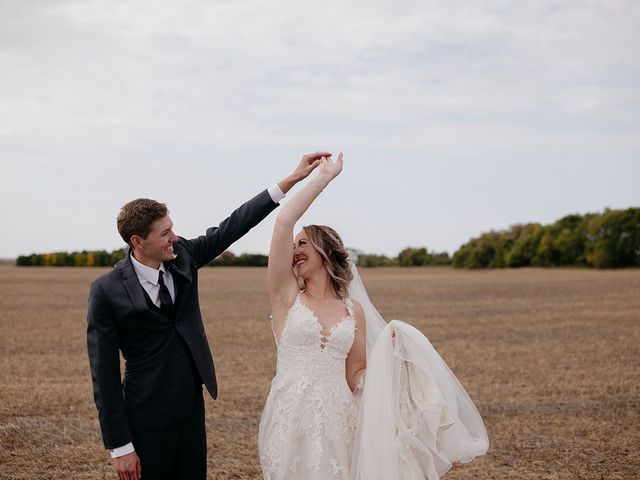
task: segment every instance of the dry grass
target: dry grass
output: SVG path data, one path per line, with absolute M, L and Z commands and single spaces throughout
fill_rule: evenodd
M 470 464 L 453 468 L 446 479 L 632 479 L 640 476 L 640 271 L 549 270 L 535 269 L 471 272 L 442 269 L 376 269 L 362 272 L 372 298 L 385 318 L 406 319 L 426 334 L 463 383 L 485 419 L 492 444 L 488 455 Z M 85 342 L 86 298 L 89 282 L 105 269 L 43 269 L 0 266 L 0 479 L 116 479 L 102 445 L 92 397 Z M 258 479 L 257 432 L 260 413 L 274 370 L 274 344 L 267 318 L 268 312 L 264 269 L 203 269 L 200 280 L 201 303 L 215 357 L 221 391 L 219 401 L 207 400 L 207 424 L 209 444 L 209 479 Z

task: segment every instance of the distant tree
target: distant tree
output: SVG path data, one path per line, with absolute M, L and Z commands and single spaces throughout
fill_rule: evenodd
M 477 238 L 471 240 L 462 246 L 454 253 L 452 262 L 455 267 L 474 268 L 498 268 L 507 266 L 505 258 L 507 253 L 510 249 L 513 242 L 513 237 L 502 232 L 491 231 L 482 234 Z
M 109 265 L 114 265 L 119 261 L 124 259 L 127 253 L 127 249 L 125 248 L 120 248 L 122 249 L 115 250 L 111 252 L 109 261 Z
M 426 265 L 428 260 L 428 254 L 426 248 L 415 248 L 409 247 L 402 250 L 398 255 L 398 261 L 399 265 L 404 267 L 411 266 L 417 266 Z
M 86 250 L 81 252 L 75 252 L 74 255 L 74 265 L 77 266 L 86 266 L 87 258 L 87 254 Z
M 452 260 L 450 256 L 447 252 L 432 252 L 431 255 L 431 266 L 444 266 L 452 264 Z
M 538 252 L 539 264 L 545 266 L 574 265 L 586 265 L 585 251 L 586 243 L 585 220 L 583 216 L 573 214 L 563 217 L 550 226 L 544 227 L 544 232 L 538 248 Z
M 358 261 L 357 263 L 358 267 L 383 267 L 394 266 L 398 265 L 397 259 L 391 258 L 384 255 L 368 254 L 360 254 L 358 257 Z
M 543 229 L 540 224 L 534 223 L 532 224 L 512 226 L 509 234 L 512 238 L 511 247 L 504 253 L 504 266 L 509 267 L 520 267 L 532 265 L 540 265 L 541 260 L 538 256 L 538 251 L 541 239 L 543 235 Z
M 268 256 L 260 254 L 242 254 L 238 257 L 240 261 L 238 265 L 239 266 L 266 267 L 268 263 Z
M 640 209 L 630 209 L 620 211 L 606 210 L 603 215 L 591 218 L 587 226 L 587 234 L 589 241 L 587 245 L 586 257 L 589 263 L 598 268 L 614 268 L 628 266 L 640 266 Z
M 262 267 L 267 266 L 268 258 L 266 255 L 258 254 L 242 254 L 238 256 L 229 251 L 225 251 L 215 259 L 206 265 L 214 267 L 219 266 L 231 266 Z
M 437 253 L 439 252 L 430 252 L 425 248 L 418 248 L 408 247 L 400 252 L 397 258 L 398 265 L 403 266 L 425 266 L 446 265 L 451 264 L 451 260 L 447 252 Z
M 31 257 L 29 256 L 18 256 L 16 259 L 16 266 L 30 266 L 31 264 Z

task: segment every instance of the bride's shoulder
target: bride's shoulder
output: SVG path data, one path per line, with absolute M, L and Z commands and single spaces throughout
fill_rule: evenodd
M 364 311 L 362 305 L 356 300 L 349 298 L 349 300 L 352 306 L 353 312 L 354 317 L 355 316 L 356 320 L 361 319 L 364 321 Z
M 366 331 L 366 322 L 363 308 L 361 304 L 357 301 L 349 298 L 349 303 L 351 304 L 352 316 L 354 320 L 356 332 L 360 332 L 365 333 Z

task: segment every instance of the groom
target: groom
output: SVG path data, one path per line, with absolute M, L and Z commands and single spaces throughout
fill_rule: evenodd
M 190 240 L 175 235 L 166 205 L 149 199 L 133 200 L 122 207 L 117 220 L 119 233 L 130 248 L 126 258 L 92 283 L 89 294 L 87 340 L 94 394 L 104 445 L 110 451 L 119 480 L 183 479 L 197 480 L 206 478 L 206 439 L 202 384 L 215 400 L 217 394 L 215 371 L 199 308 L 197 275 L 199 268 L 215 258 L 267 216 L 294 185 L 309 175 L 327 152 L 318 152 L 304 156 L 292 174 L 242 205 L 217 227 L 211 227 L 200 237 Z M 119 351 L 125 359 L 124 380 L 121 376 Z

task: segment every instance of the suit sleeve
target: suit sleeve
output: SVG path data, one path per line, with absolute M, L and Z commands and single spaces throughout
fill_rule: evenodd
M 183 244 L 189 251 L 196 265 L 200 267 L 214 259 L 223 252 L 233 243 L 245 235 L 248 231 L 259 223 L 272 211 L 278 206 L 273 200 L 266 189 L 236 209 L 233 213 L 216 227 L 210 227 L 205 234 L 195 239 L 189 240 L 182 239 Z
M 89 293 L 88 312 L 87 342 L 90 366 L 93 384 L 94 399 L 96 404 L 105 448 L 110 449 L 116 448 L 131 442 L 133 438 L 127 418 L 121 379 L 117 324 L 111 308 L 100 284 L 93 282 Z

